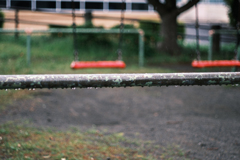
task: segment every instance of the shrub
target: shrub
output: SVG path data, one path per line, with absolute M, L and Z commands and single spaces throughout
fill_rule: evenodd
M 159 30 L 160 32 L 160 24 L 158 22 L 148 21 L 140 21 L 139 24 L 139 28 L 141 28 L 145 33 L 144 41 L 145 43 L 144 45 L 145 49 L 145 56 L 149 56 L 148 57 L 152 55 L 155 51 L 157 44 L 158 41 L 160 41 Z
M 4 14 L 0 9 L 0 28 L 3 28 L 4 22 Z
M 239 1 L 235 0 L 224 0 L 226 5 L 228 8 L 228 15 L 230 23 L 231 26 L 236 27 L 238 20 L 238 16 L 239 14 L 238 9 L 239 5 Z
M 49 25 L 50 30 L 51 29 L 55 28 L 59 29 L 70 28 L 68 26 L 60 25 Z M 51 33 L 51 36 L 54 37 L 60 37 L 58 38 L 62 37 L 65 37 L 67 34 L 68 36 L 68 34 L 60 32 L 56 33 Z
M 139 46 L 138 38 L 138 34 L 123 34 L 122 37 L 122 49 L 123 51 L 126 47 L 127 49 L 125 50 L 128 50 L 132 55 L 137 54 L 138 54 L 138 44 Z M 125 24 L 124 27 L 124 29 L 137 29 L 133 26 L 135 25 L 129 24 Z M 118 44 L 119 46 L 119 35 L 120 37 L 119 33 L 114 35 L 115 40 Z M 112 27 L 111 29 L 120 29 L 120 24 L 117 25 Z
M 145 50 L 146 56 L 151 56 L 152 53 L 154 53 L 157 46 L 157 43 L 162 40 L 161 39 L 160 33 L 161 25 L 159 22 L 149 21 L 140 21 L 139 24 L 139 28 L 143 29 L 145 33 Z M 178 36 L 176 37 L 180 40 L 184 40 L 185 34 L 185 28 L 184 24 L 178 23 L 178 27 L 177 30 Z

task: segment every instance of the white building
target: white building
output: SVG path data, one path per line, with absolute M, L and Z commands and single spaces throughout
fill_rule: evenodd
M 46 10 L 55 12 L 59 12 L 70 11 L 72 8 L 72 4 L 71 0 L 0 0 L 0 4 L 1 8 L 11 8 L 18 7 L 33 10 Z M 227 14 L 228 10 L 224 3 L 224 0 L 203 0 L 198 4 L 199 8 L 199 18 L 200 22 L 207 23 L 211 22 L 212 23 L 228 23 L 228 19 Z M 89 10 L 94 11 L 101 11 L 105 12 L 120 11 L 121 9 L 122 0 L 74 0 L 74 7 L 77 12 L 84 12 Z M 124 0 L 125 2 L 124 7 L 126 12 L 139 12 L 150 13 L 154 12 L 153 7 L 147 4 L 145 0 Z M 191 22 L 195 20 L 195 13 L 194 7 L 179 16 L 179 20 L 183 22 Z M 189 0 L 177 0 L 178 6 L 185 4 Z M 161 2 L 166 1 L 164 0 L 160 0 Z
M 46 9 L 59 11 L 64 10 L 70 10 L 72 9 L 72 5 L 71 0 L 0 0 L 0 4 L 1 8 L 7 8 L 18 7 L 25 8 L 33 10 L 40 9 Z M 106 11 L 120 10 L 121 6 L 122 0 L 74 0 L 74 6 L 76 10 L 84 10 L 82 11 L 89 10 L 97 11 L 101 10 Z M 153 11 L 153 7 L 152 6 L 147 4 L 145 0 L 123 0 L 125 3 L 125 7 L 126 11 L 145 11 L 143 12 Z M 199 3 L 206 4 L 224 4 L 224 0 L 203 0 Z M 178 5 L 181 5 L 187 2 L 189 0 L 177 0 Z M 159 1 L 163 1 L 165 0 L 161 0 Z

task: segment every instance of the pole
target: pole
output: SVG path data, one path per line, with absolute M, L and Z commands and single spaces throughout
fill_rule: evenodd
M 18 15 L 19 11 L 17 8 L 15 11 L 15 30 L 17 30 L 18 29 L 19 19 Z M 16 32 L 15 33 L 15 39 L 18 39 L 18 34 L 20 33 Z
M 238 45 L 237 53 L 236 60 L 239 60 L 240 54 L 240 47 Z
M 72 25 L 73 29 L 72 27 L 73 38 L 73 42 L 74 54 L 74 61 L 78 61 L 79 58 L 78 55 L 76 40 L 77 36 L 76 38 L 76 25 L 75 20 L 76 22 L 75 16 L 76 18 L 75 11 L 75 7 L 74 0 L 71 0 L 72 8 L 72 23 L 73 21 Z
M 30 66 L 31 52 L 30 53 L 31 43 L 31 36 L 29 35 L 27 35 L 27 66 Z
M 199 28 L 198 15 L 198 11 L 197 2 L 195 5 L 196 22 L 195 26 L 196 30 L 196 48 L 197 60 L 200 60 L 200 56 L 199 45 Z
M 27 63 L 28 68 L 29 67 L 31 63 L 30 61 L 31 59 L 31 36 L 32 30 L 30 29 L 26 29 L 25 32 L 27 35 L 27 43 L 26 41 L 27 47 L 27 57 L 26 55 Z
M 144 31 L 143 30 L 139 30 L 139 67 L 143 67 L 144 65 Z
M 213 38 L 214 30 L 210 30 L 209 33 L 209 46 L 208 55 L 208 59 L 209 61 L 212 60 L 212 48 Z
M 77 88 L 98 87 L 123 87 L 142 86 L 140 87 L 149 86 L 178 86 L 201 85 L 240 85 L 240 72 L 212 72 L 206 73 L 199 72 L 201 73 L 156 73 L 134 74 L 67 74 L 35 75 L 0 75 L 0 89 L 22 89 L 45 88 L 72 88 L 79 87 Z
M 235 55 L 234 59 L 236 60 L 240 60 L 238 59 L 239 57 L 239 51 L 240 37 L 240 32 L 239 34 L 240 26 L 240 2 L 237 0 L 236 0 L 237 4 L 237 17 L 236 15 L 237 22 L 236 26 L 237 34 L 237 38 L 235 50 Z M 233 67 L 232 70 L 234 73 L 237 69 L 237 67 Z
M 121 16 L 120 21 L 119 36 L 119 42 L 117 52 L 118 60 L 121 61 L 122 61 L 122 48 L 123 38 L 123 34 L 122 34 L 124 31 L 124 14 L 125 4 L 125 0 L 122 0 L 121 7 Z

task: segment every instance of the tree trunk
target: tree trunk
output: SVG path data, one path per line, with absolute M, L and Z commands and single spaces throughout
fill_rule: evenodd
M 160 35 L 162 39 L 162 42 L 159 46 L 158 44 L 158 48 L 171 54 L 172 55 L 179 55 L 180 53 L 180 48 L 177 42 L 177 16 L 181 14 L 183 12 L 187 10 L 193 6 L 193 5 L 197 4 L 200 0 L 190 0 L 185 2 L 187 3 L 180 7 L 177 6 L 177 0 L 166 0 L 163 2 L 162 2 L 159 0 L 147 0 L 149 4 L 153 5 L 155 10 L 159 13 L 158 14 L 162 20 L 161 27 Z
M 212 49 L 211 47 L 212 53 L 219 53 L 220 51 L 220 41 L 221 37 L 219 33 L 214 33 L 212 36 Z M 221 26 L 219 25 L 215 25 L 211 26 L 211 29 L 218 30 L 222 29 L 221 28 Z
M 171 54 L 172 55 L 179 55 L 180 53 L 180 48 L 178 44 L 177 43 L 177 16 L 173 15 L 166 15 L 161 17 L 162 22 L 161 25 L 160 35 L 162 39 L 162 41 L 159 46 L 160 51 L 165 51 Z

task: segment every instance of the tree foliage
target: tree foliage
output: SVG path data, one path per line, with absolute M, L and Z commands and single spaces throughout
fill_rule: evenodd
M 193 6 L 201 0 L 190 0 L 185 4 L 179 7 L 177 5 L 177 0 L 166 0 L 163 2 L 158 1 L 160 0 L 147 0 L 149 4 L 153 5 L 154 9 L 155 10 L 161 15 L 159 16 L 163 16 L 171 14 L 177 16 L 181 14 L 183 12 L 187 10 Z
M 239 8 L 239 1 L 237 0 L 224 0 L 226 4 L 228 7 L 228 15 L 230 23 L 233 27 L 236 27 L 239 17 L 240 19 L 239 14 L 239 10 L 238 12 Z
M 0 9 L 0 28 L 3 28 L 4 22 L 4 14 Z

